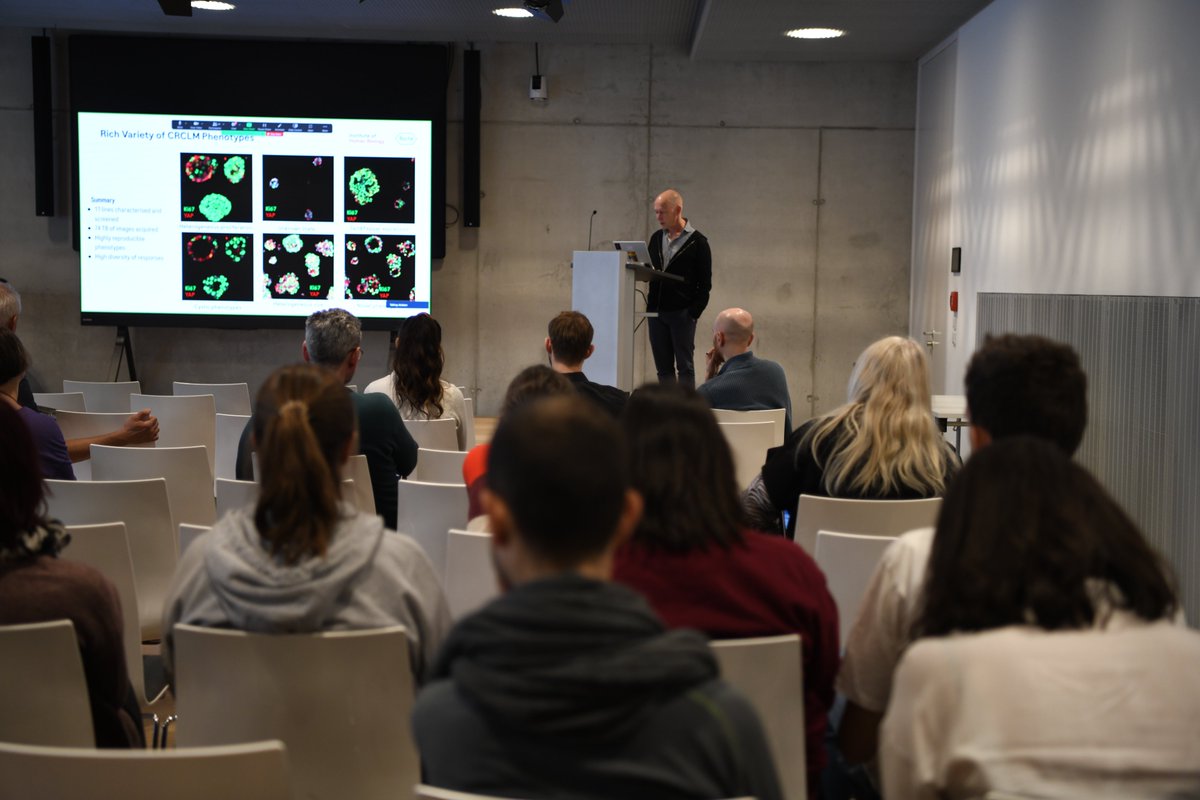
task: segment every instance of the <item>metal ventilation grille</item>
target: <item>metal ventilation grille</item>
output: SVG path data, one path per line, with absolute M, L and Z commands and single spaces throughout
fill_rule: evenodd
M 978 299 L 977 343 L 987 334 L 1008 332 L 1038 334 L 1069 343 L 1078 351 L 1088 376 L 1089 423 L 1077 458 L 1108 488 L 1174 568 L 1189 621 L 1200 620 L 1200 332 L 1200 298 L 1008 294 L 981 293 Z

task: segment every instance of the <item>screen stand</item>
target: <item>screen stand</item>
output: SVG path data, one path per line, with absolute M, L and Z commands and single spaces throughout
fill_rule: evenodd
M 119 380 L 119 374 L 121 366 L 121 357 L 123 356 L 127 364 L 128 380 L 133 381 L 138 380 L 134 358 L 131 339 L 128 327 L 123 325 L 117 327 L 116 339 L 113 347 L 119 349 L 116 369 L 114 375 L 114 381 Z

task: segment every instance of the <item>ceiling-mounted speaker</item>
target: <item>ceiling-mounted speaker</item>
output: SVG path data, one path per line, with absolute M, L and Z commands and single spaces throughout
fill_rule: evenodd
M 31 36 L 32 66 L 33 114 L 35 206 L 35 215 L 46 217 L 54 216 L 55 210 L 54 185 L 54 159 L 52 113 L 52 72 L 50 38 L 46 36 Z
M 472 49 L 464 52 L 463 77 L 463 149 L 462 166 L 463 174 L 462 219 L 465 227 L 480 227 L 481 218 L 481 66 L 480 51 Z

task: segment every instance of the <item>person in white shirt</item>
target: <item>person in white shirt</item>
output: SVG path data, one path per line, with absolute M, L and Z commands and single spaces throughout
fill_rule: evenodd
M 947 493 L 933 541 L 913 632 L 916 640 L 901 659 L 879 742 L 884 794 L 889 800 L 978 797 L 995 790 L 1040 798 L 1176 798 L 1200 794 L 1200 634 L 1176 623 L 1180 603 L 1168 569 L 1127 515 L 1092 476 L 1051 443 L 1028 435 L 997 441 L 973 456 Z
M 405 420 L 432 420 L 450 418 L 456 421 L 458 450 L 464 450 L 466 443 L 466 412 L 464 396 L 458 387 L 441 379 L 444 366 L 440 324 L 426 313 L 403 320 L 397 333 L 391 367 L 391 373 L 368 384 L 363 393 L 384 393 L 392 400 Z

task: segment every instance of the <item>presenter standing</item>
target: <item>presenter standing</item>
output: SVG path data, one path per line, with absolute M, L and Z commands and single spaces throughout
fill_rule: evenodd
M 711 253 L 707 238 L 693 227 L 683 215 L 683 199 L 677 190 L 667 189 L 654 200 L 654 212 L 660 228 L 651 237 L 648 247 L 654 268 L 683 277 L 683 282 L 665 281 L 651 281 L 647 301 L 647 312 L 657 312 L 658 316 L 648 318 L 648 333 L 659 381 L 665 383 L 677 382 L 695 388 L 694 341 L 697 321 L 707 305 L 711 288 Z

